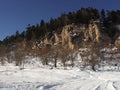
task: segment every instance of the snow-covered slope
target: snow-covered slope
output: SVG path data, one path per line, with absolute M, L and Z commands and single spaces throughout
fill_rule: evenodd
M 54 65 L 50 64 L 50 62 L 48 66 L 43 66 L 41 61 L 40 58 L 28 57 L 23 61 L 23 65 L 19 66 L 21 67 L 15 66 L 15 63 L 11 64 L 10 64 L 6 62 L 4 66 L 0 66 L 0 90 L 120 90 L 120 68 L 118 67 L 118 62 L 115 62 L 115 64 L 117 63 L 116 67 L 113 63 L 109 65 L 105 62 L 100 65 L 103 66 L 98 68 L 95 70 L 100 72 L 95 72 L 90 69 L 90 68 L 86 66 L 84 67 L 80 67 L 85 63 L 82 63 L 82 59 L 80 55 L 80 53 L 79 51 L 74 62 L 75 63 L 74 67 L 69 67 L 71 66 L 64 68 L 58 61 L 58 66 L 57 68 L 53 68 Z M 109 56 L 113 54 L 109 53 L 113 50 L 108 49 L 104 49 L 102 50 L 105 57 L 108 62 L 111 60 L 111 56 Z M 82 51 L 86 51 L 86 49 L 81 49 Z M 113 55 L 116 55 L 120 56 L 120 55 L 116 54 Z M 105 54 L 108 53 L 109 55 Z M 113 64 L 114 66 L 111 65 Z M 113 51 L 115 51 L 114 49 Z M 116 57 L 118 56 L 114 56 Z M 82 71 L 83 70 L 85 71 Z
M 48 67 L 42 67 L 31 69 L 33 68 L 28 68 L 21 70 L 17 67 L 12 65 L 9 65 L 5 66 L 0 66 L 0 90 L 120 90 L 120 72 L 114 72 L 110 71 L 104 72 L 96 72 L 85 70 L 87 71 L 81 71 L 80 69 L 76 68 L 71 69 L 67 70 L 61 69 L 54 69 L 56 68 L 51 69 Z

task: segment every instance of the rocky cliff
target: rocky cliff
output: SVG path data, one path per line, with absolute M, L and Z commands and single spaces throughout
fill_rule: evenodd
M 101 31 L 101 27 L 100 27 L 99 23 L 94 21 L 95 22 L 92 22 L 86 26 L 86 25 L 81 24 L 77 25 L 73 24 L 64 26 L 61 30 L 61 32 L 59 33 L 56 31 L 55 31 L 52 33 L 52 37 L 49 37 L 49 33 L 48 35 L 45 35 L 44 40 L 41 42 L 43 42 L 45 47 L 48 45 L 51 45 L 49 46 L 53 47 L 57 45 L 60 45 L 65 48 L 72 49 L 76 48 L 75 47 L 76 42 L 78 44 L 79 44 L 83 42 L 87 42 L 90 41 L 88 42 L 98 43 L 103 40 L 109 37 L 105 36 L 104 35 Z

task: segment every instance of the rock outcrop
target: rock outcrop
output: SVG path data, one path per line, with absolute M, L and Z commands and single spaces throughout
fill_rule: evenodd
M 100 42 L 101 35 L 99 27 L 94 23 L 90 24 L 89 23 L 88 30 L 89 31 L 87 31 L 85 36 L 88 38 L 89 36 L 90 40 L 92 40 L 94 42 Z M 88 36 L 87 34 L 88 32 Z
M 70 28 L 66 26 L 67 27 L 63 27 L 63 29 L 61 33 L 62 41 L 62 46 L 64 47 L 68 47 L 70 49 L 74 49 L 74 44 L 72 43 L 72 39 L 71 32 Z
M 53 32 L 55 40 L 55 44 L 53 45 L 56 45 L 60 43 L 61 41 L 61 37 L 58 33 L 57 35 L 57 32 Z
M 73 24 L 64 26 L 61 31 L 62 32 L 58 34 L 57 31 L 52 33 L 54 38 L 54 41 L 53 38 L 48 38 L 48 35 L 45 36 L 43 41 L 44 45 L 48 45 L 48 44 L 52 46 L 56 45 L 61 44 L 62 47 L 70 49 L 74 49 L 75 47 L 75 43 L 73 42 L 73 38 L 76 43 L 78 41 L 80 44 L 79 40 L 81 40 L 81 42 L 87 41 L 96 42 L 96 43 L 100 42 L 100 40 L 102 36 L 101 37 L 100 27 L 94 22 L 93 22 L 89 24 L 87 28 L 85 25 L 75 25 Z M 76 38 L 81 38 L 77 40 Z
M 48 44 L 50 44 L 50 42 L 47 37 L 48 36 L 45 36 L 44 41 L 43 41 L 45 45 Z
M 118 48 L 120 48 L 120 35 L 115 41 L 115 46 Z

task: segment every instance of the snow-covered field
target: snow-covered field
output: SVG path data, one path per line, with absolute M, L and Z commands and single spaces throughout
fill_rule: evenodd
M 0 66 L 0 90 L 120 90 L 120 72 L 104 71 L 106 72 L 94 72 L 89 70 L 83 71 L 79 70 L 81 69 L 75 68 L 66 70 L 62 69 L 54 69 L 56 68 L 51 69 L 48 67 L 29 68 L 26 68 L 22 70 L 18 69 L 20 68 L 12 65 L 8 65 L 6 66 Z

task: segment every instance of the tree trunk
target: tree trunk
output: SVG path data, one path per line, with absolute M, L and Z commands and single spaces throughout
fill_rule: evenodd
M 57 66 L 57 59 L 55 59 L 55 64 L 54 62 L 55 69 Z

